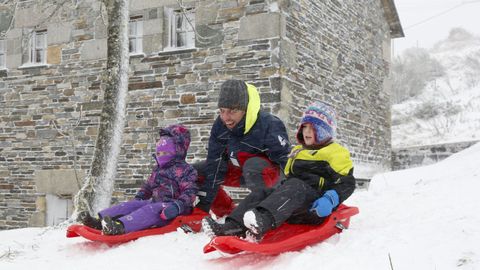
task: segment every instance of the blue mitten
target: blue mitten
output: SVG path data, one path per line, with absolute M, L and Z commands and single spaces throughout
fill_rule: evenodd
M 314 202 L 310 210 L 310 211 L 314 212 L 320 217 L 325 217 L 331 214 L 334 207 L 336 207 L 339 203 L 339 198 L 337 192 L 334 190 L 329 190 L 325 192 L 325 194 Z
M 181 207 L 180 203 L 172 202 L 166 202 L 168 203 L 164 203 L 164 207 L 161 213 L 160 214 L 160 218 L 164 220 L 169 220 L 174 218 L 179 215 L 181 209 L 179 209 L 184 207 Z

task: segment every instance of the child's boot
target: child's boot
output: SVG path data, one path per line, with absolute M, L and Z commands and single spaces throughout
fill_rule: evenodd
M 248 229 L 246 233 L 246 239 L 251 242 L 260 242 L 265 234 L 267 232 L 272 229 L 273 223 L 273 217 L 268 211 L 263 209 L 259 210 L 254 208 L 254 209 L 248 211 L 244 214 L 243 221 L 246 228 Z
M 103 229 L 102 228 L 101 220 L 98 218 L 92 217 L 88 211 L 83 211 L 79 213 L 77 217 L 77 221 L 86 226 L 99 230 Z
M 124 226 L 123 225 L 120 221 L 116 220 L 114 220 L 110 217 L 109 216 L 105 216 L 102 221 L 102 231 L 104 235 L 115 235 L 124 234 L 125 232 Z
M 232 219 L 227 218 L 224 224 L 218 223 L 209 216 L 206 216 L 202 221 L 202 228 L 205 234 L 211 238 L 218 236 L 235 236 L 244 237 L 247 229 L 242 225 Z

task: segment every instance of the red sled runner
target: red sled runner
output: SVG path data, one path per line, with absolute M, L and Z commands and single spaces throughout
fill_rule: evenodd
M 349 227 L 350 217 L 359 213 L 358 207 L 349 207 L 344 205 L 340 205 L 337 210 L 330 215 L 322 224 L 317 226 L 307 225 L 295 225 L 285 223 L 278 228 L 267 233 L 260 243 L 253 243 L 234 236 L 219 236 L 212 239 L 203 249 L 204 253 L 208 253 L 216 250 L 231 254 L 235 254 L 243 251 L 269 255 L 275 255 L 283 252 L 300 250 L 310 245 L 320 242 Z
M 71 238 L 80 236 L 92 241 L 105 243 L 111 245 L 119 244 L 135 240 L 141 237 L 163 234 L 176 231 L 178 227 L 188 226 L 186 228 L 196 232 L 200 231 L 201 227 L 201 221 L 208 213 L 198 209 L 194 209 L 193 213 L 189 215 L 176 217 L 170 224 L 162 227 L 149 229 L 118 235 L 103 235 L 101 231 L 82 225 L 72 225 L 67 228 L 66 238 Z

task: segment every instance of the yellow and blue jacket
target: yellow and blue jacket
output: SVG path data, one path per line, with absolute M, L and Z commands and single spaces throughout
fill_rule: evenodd
M 349 197 L 353 192 L 355 188 L 355 179 L 353 175 L 353 163 L 350 157 L 350 153 L 346 148 L 335 142 L 329 144 L 318 149 L 308 149 L 301 145 L 297 145 L 292 149 L 284 171 L 288 181 L 289 178 L 297 178 L 305 182 L 319 192 L 320 197 L 328 190 L 334 189 L 339 196 L 340 203 Z

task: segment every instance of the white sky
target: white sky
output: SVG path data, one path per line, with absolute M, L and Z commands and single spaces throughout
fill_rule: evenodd
M 407 48 L 416 47 L 430 48 L 438 41 L 446 38 L 450 30 L 455 27 L 461 27 L 476 35 L 480 35 L 480 0 L 394 0 L 405 35 L 405 37 L 394 39 L 394 53 L 397 55 Z
M 203 254 L 202 249 L 209 239 L 203 233 L 191 234 L 176 232 L 143 238 L 118 246 L 110 247 L 79 238 L 65 238 L 65 228 L 30 228 L 0 231 L 0 269 L 5 270 L 73 270 L 77 269 L 86 270 L 111 269 L 120 270 L 150 270 L 154 269 L 171 270 L 207 269 L 265 270 L 269 269 L 290 270 L 305 269 L 338 270 L 342 269 L 369 270 L 383 269 L 442 270 L 480 270 L 480 217 L 478 193 L 480 186 L 478 161 L 480 157 L 480 143 L 473 146 L 434 165 L 376 175 L 373 179 L 368 190 L 358 190 L 344 203 L 359 207 L 360 213 L 352 217 L 349 229 L 319 244 L 308 247 L 299 252 L 289 252 L 275 256 L 253 254 L 223 255 L 218 252 Z

